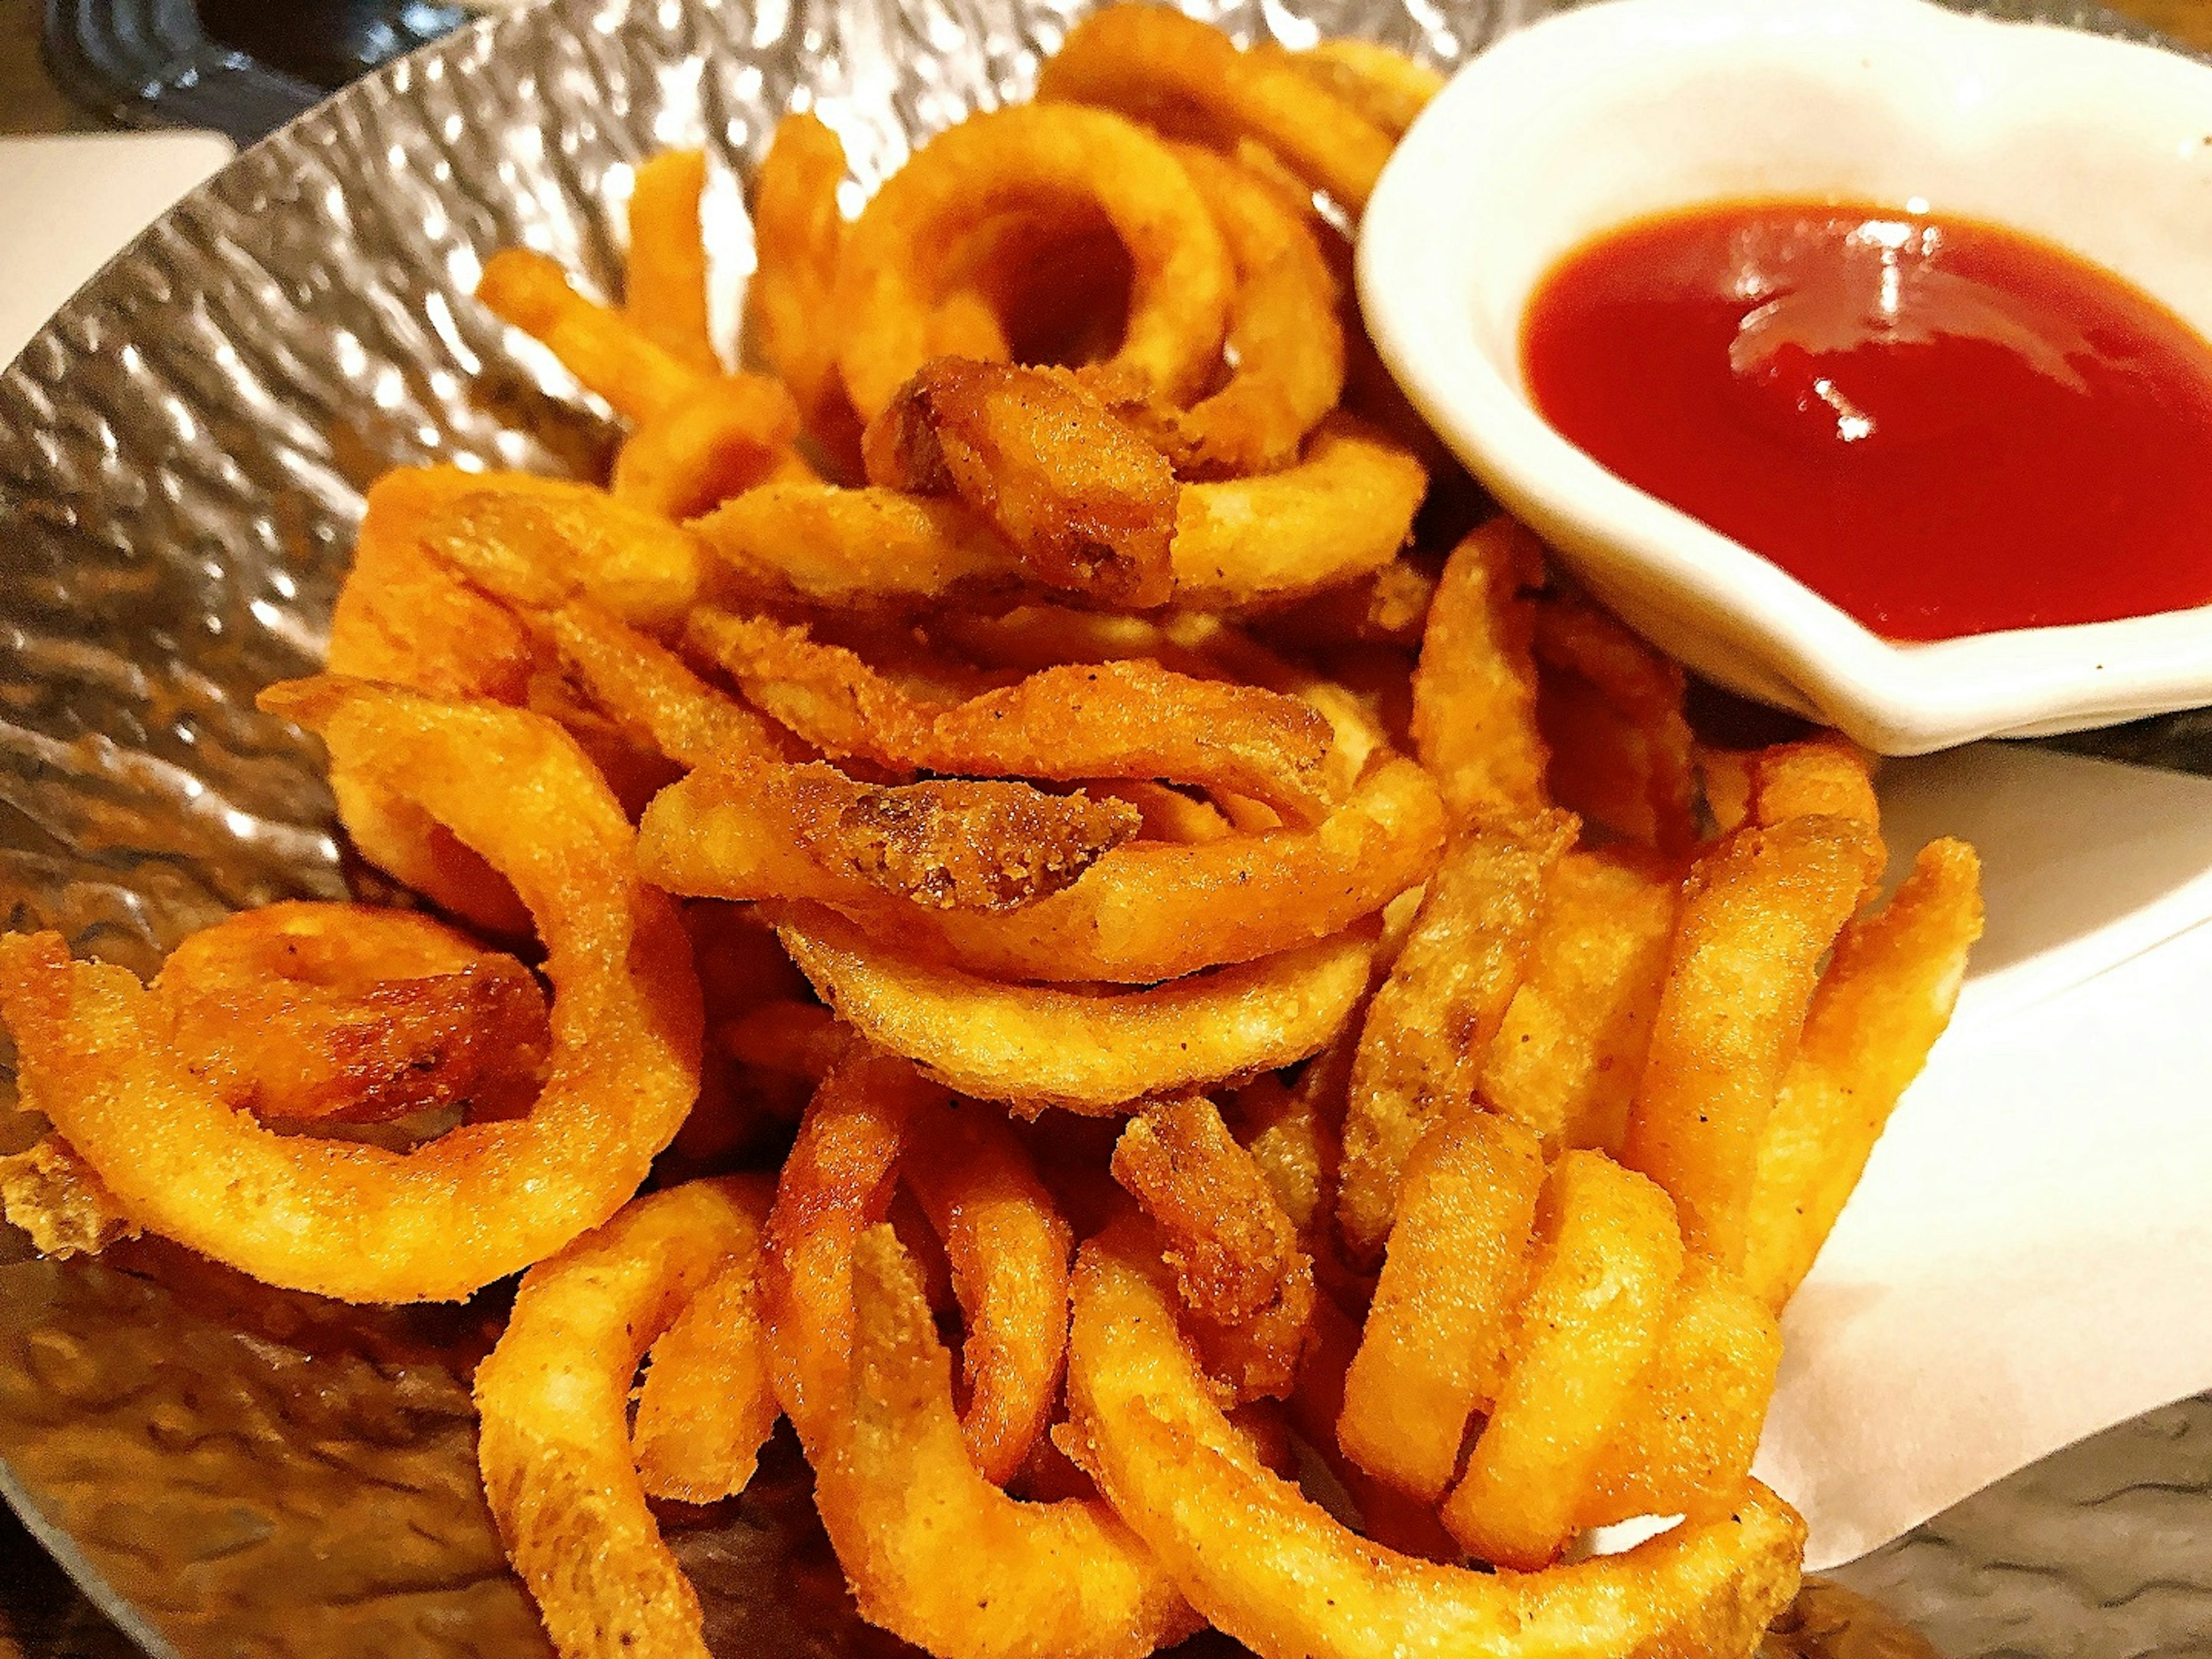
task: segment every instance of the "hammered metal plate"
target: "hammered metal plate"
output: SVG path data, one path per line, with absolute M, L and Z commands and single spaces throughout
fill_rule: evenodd
M 77 949 L 149 972 L 179 939 L 241 906 L 356 890 L 311 745 L 252 707 L 258 686 L 315 666 L 368 481 L 389 466 L 438 461 L 583 471 L 607 453 L 606 412 L 466 299 L 484 255 L 520 241 L 609 284 L 633 163 L 664 146 L 702 143 L 720 163 L 710 222 L 726 325 L 751 253 L 737 191 L 783 111 L 811 100 L 848 136 L 857 193 L 898 164 L 913 137 L 1024 91 L 1083 0 L 558 0 L 467 29 L 343 94 L 247 154 L 146 234 L 62 312 L 0 380 L 0 907 L 6 926 L 59 927 Z M 475 1481 L 467 1376 L 504 1311 L 495 1292 L 459 1310 L 362 1310 L 268 1290 L 153 1242 L 86 1264 L 31 1261 L 17 1236 L 0 1243 L 0 1490 L 110 1616 L 151 1652 L 186 1656 L 532 1655 L 547 1650 L 530 1607 L 504 1566 Z M 2212 1401 L 2150 1416 L 2015 1478 L 1841 1576 L 1928 1630 L 1948 1655 L 2143 1656 L 2212 1652 Z M 787 1437 L 742 1501 L 663 1516 L 703 1600 L 714 1650 L 757 1659 L 906 1651 L 856 1622 Z M 1549 0 L 1235 0 L 1212 14 L 1243 35 L 1366 34 L 1449 68 Z M 1808 1595 L 1775 1652 L 1892 1659 L 1925 1650 L 1840 1591 Z M 2161 726 L 2160 762 L 2200 767 L 2212 750 L 2191 728 Z M 2010 3 L 1997 9 L 2112 27 L 2093 8 Z M 19 1146 L 33 1126 L 0 1117 L 0 1141 Z M 1185 1653 L 1232 1652 L 1210 1637 Z

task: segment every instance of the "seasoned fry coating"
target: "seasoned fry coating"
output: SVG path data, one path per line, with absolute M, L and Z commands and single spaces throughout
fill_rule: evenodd
M 1826 733 L 1803 742 L 1777 745 L 1755 752 L 1751 760 L 1749 813 L 1760 823 L 1772 825 L 1791 817 L 1822 815 L 1841 817 L 1872 831 L 1879 830 L 1879 805 L 1874 791 L 1871 757 L 1838 733 Z
M 49 1133 L 21 1152 L 0 1158 L 0 1210 L 10 1224 L 24 1231 L 40 1255 L 64 1257 L 78 1254 L 96 1255 L 116 1240 L 138 1237 L 141 1231 L 89 1165 L 59 1137 Z
M 1778 1320 L 1734 1276 L 1693 1260 L 1687 1264 L 1658 1352 L 1625 1409 L 1620 1431 L 1599 1461 L 1577 1522 L 1589 1528 L 1650 1515 L 1685 1514 L 1693 1523 L 1717 1519 L 1741 1498 L 1757 1449 L 1781 1361 L 1782 1344 Z
M 407 469 L 388 471 L 370 487 L 352 564 L 333 611 L 328 654 L 329 672 L 408 686 L 437 696 L 479 696 L 510 703 L 521 702 L 537 656 L 527 629 L 495 599 L 470 586 L 423 544 L 425 533 L 456 502 L 491 491 L 551 496 L 593 495 L 586 486 L 517 474 L 470 473 L 452 468 Z
M 816 1090 L 781 1169 L 768 1223 L 769 1255 L 763 1301 L 773 1339 L 772 1364 L 776 1397 L 818 1473 L 842 1437 L 853 1392 L 853 1254 L 862 1232 L 887 1214 L 914 1118 L 943 1102 L 945 1092 L 921 1079 L 909 1062 L 854 1044 Z
M 1165 1262 L 1175 1270 L 1184 1304 L 1206 1318 L 1224 1323 L 1244 1323 L 1280 1297 L 1283 1282 L 1298 1255 L 1294 1228 L 1248 1152 L 1235 1142 L 1212 1103 L 1202 1095 L 1186 1095 L 1146 1103 L 1115 1142 L 1112 1172 L 1162 1230 Z
M 469 1105 L 477 1118 L 509 1117 L 535 1097 L 551 1041 L 544 995 L 532 975 L 513 957 L 483 951 L 454 930 L 421 915 L 351 904 L 291 902 L 240 914 L 181 942 L 150 986 L 159 1006 L 155 1024 L 191 1071 L 228 1103 L 266 1120 L 380 1121 L 427 1109 Z
M 544 1086 L 525 1118 L 465 1125 L 405 1152 L 271 1133 L 223 1103 L 153 1032 L 154 1000 L 126 971 L 70 961 L 58 935 L 0 939 L 0 1012 L 18 1039 L 24 1091 L 143 1225 L 273 1284 L 357 1301 L 456 1299 L 548 1254 L 611 1215 L 632 1193 L 689 1111 L 698 1088 L 700 1002 L 687 942 L 670 902 L 635 877 L 631 830 L 605 787 L 565 732 L 533 715 L 488 705 L 444 705 L 395 690 L 325 679 L 264 691 L 264 706 L 307 725 L 377 787 L 416 803 L 492 855 L 529 905 L 546 939 L 554 1043 Z
M 1049 795 L 1024 783 L 933 781 L 902 786 L 861 785 L 824 763 L 787 766 L 742 764 L 697 770 L 655 797 L 641 825 L 640 867 L 664 886 L 735 899 L 801 898 L 862 905 L 887 896 L 932 909 L 996 912 L 1027 905 L 1074 884 L 1104 854 L 1137 833 L 1140 815 L 1127 803 L 1082 794 Z
M 961 1353 L 969 1401 L 962 1415 L 962 1432 L 977 1471 L 994 1485 L 1005 1486 L 1036 1447 L 1058 1400 L 1065 1357 L 1073 1235 L 1028 1155 L 998 1109 L 956 1100 L 915 1120 L 902 1176 L 944 1246 L 966 1330 Z
M 1217 143 L 1249 136 L 1263 143 L 1313 188 L 1325 191 L 1353 216 L 1362 210 L 1394 143 L 1347 103 L 1270 55 L 1241 52 L 1222 32 L 1164 8 L 1124 4 L 1104 8 L 1079 22 L 1042 69 L 1038 98 L 1097 105 L 1173 125 L 1176 113 L 1194 110 Z
M 1855 909 L 1879 856 L 1864 827 L 1839 817 L 1816 815 L 1739 830 L 1699 862 L 1688 882 L 1642 1083 L 1631 1112 L 1623 1161 L 1652 1177 L 1674 1197 L 1690 1247 L 1722 1267 L 1740 1268 L 1760 1143 L 1798 1040 L 1821 960 Z
M 707 374 L 720 374 L 723 367 L 713 343 L 708 319 L 708 266 L 701 227 L 701 202 L 708 175 L 704 154 L 696 149 L 664 152 L 641 163 L 636 170 L 629 210 L 629 245 L 625 266 L 623 315 L 647 337 L 691 367 Z
M 1296 463 L 1266 475 L 1186 484 L 1179 495 L 1172 556 L 1176 603 L 1195 608 L 1229 609 L 1277 602 L 1355 579 L 1387 565 L 1406 544 L 1428 483 L 1422 464 L 1378 429 L 1340 410 L 1316 423 Z
M 402 468 L 386 473 L 370 487 L 352 565 L 334 606 L 326 660 L 329 672 L 410 687 L 439 696 L 477 697 L 517 704 L 525 701 L 538 651 L 527 629 L 500 603 L 470 586 L 422 545 L 422 531 L 437 514 L 460 498 L 493 489 L 549 494 L 587 493 L 584 486 L 519 474 L 466 473 L 453 468 Z M 362 855 L 434 902 L 490 933 L 507 937 L 528 932 L 529 917 L 510 885 L 478 855 L 411 805 L 374 789 L 335 762 L 330 777 L 341 821 Z
M 690 527 L 729 568 L 728 586 L 757 599 L 860 609 L 973 600 L 1022 588 L 1023 573 L 1012 549 L 975 510 L 956 499 L 920 497 L 882 488 L 850 489 L 817 481 L 779 479 L 745 492 L 693 522 Z
M 922 366 L 866 428 L 862 449 L 869 483 L 928 496 L 953 496 L 967 504 L 1012 547 L 1033 580 L 1107 603 L 1144 609 L 1168 599 L 1173 582 L 1168 545 L 1175 532 L 1177 486 L 1167 459 L 1073 381 L 1034 369 L 943 356 Z
M 1449 808 L 1456 820 L 1495 821 L 1524 816 L 1550 804 L 1545 781 L 1549 757 L 1536 725 L 1537 686 L 1533 655 L 1534 605 L 1523 594 L 1541 580 L 1541 549 L 1531 534 L 1510 520 L 1496 519 L 1468 536 L 1451 555 L 1430 608 L 1413 687 L 1412 734 L 1422 763 L 1437 779 Z
M 650 631 L 665 631 L 678 624 L 707 586 L 714 565 L 697 540 L 678 526 L 598 492 L 582 491 L 573 496 L 502 489 L 462 494 L 441 505 L 424 523 L 420 535 L 426 550 L 470 582 L 509 604 L 548 610 L 580 599 L 596 604 L 626 623 Z
M 761 1305 L 763 1232 L 775 1185 L 768 1176 L 746 1174 L 715 1182 L 714 1189 L 728 1202 L 713 1216 L 724 1250 L 719 1265 L 650 1347 L 631 1436 L 633 1455 L 642 1486 L 653 1496 L 702 1504 L 742 1492 L 755 1470 L 758 1453 L 780 1414 L 770 1377 L 768 1332 Z
M 1212 1084 L 1289 1064 L 1322 1048 L 1364 988 L 1375 929 L 1361 927 L 1294 951 L 1141 990 L 1097 994 L 1004 985 L 928 965 L 882 946 L 870 932 L 824 908 L 793 906 L 779 928 L 787 947 L 826 1001 L 872 1043 L 911 1056 L 928 1074 L 964 1094 L 1012 1103 L 1030 1114 L 1048 1104 L 1093 1114 L 1116 1110 L 1141 1097 Z
M 696 768 L 749 761 L 775 763 L 798 746 L 744 704 L 707 684 L 663 646 L 593 605 L 579 602 L 530 618 L 553 649 L 562 666 L 628 739 L 684 766 Z
M 1857 1180 L 1888 1116 L 1949 1020 L 1964 975 L 1968 951 L 1983 929 L 1978 860 L 1970 847 L 1946 839 L 1923 848 L 1910 875 L 1883 909 L 1846 927 L 1808 1011 L 1802 1041 L 1760 1140 L 1750 1210 L 1745 1279 L 1754 1291 L 1778 1310 L 1802 1282 Z
M 1526 1128 L 1462 1103 L 1424 1134 L 1410 1158 L 1375 1298 L 1343 1386 L 1342 1415 L 1332 1425 L 1336 1443 L 1361 1469 L 1433 1507 L 1452 1482 L 1469 1420 L 1496 1400 L 1526 1276 L 1529 1236 L 1545 1170 L 1540 1146 Z
M 1359 1261 L 1379 1259 L 1395 1207 L 1403 1167 L 1423 1133 L 1452 1105 L 1472 1099 L 1491 1043 L 1521 985 L 1524 967 L 1539 927 L 1545 884 L 1575 831 L 1572 819 L 1556 814 L 1531 826 L 1529 836 L 1479 830 L 1462 836 L 1431 878 L 1409 938 L 1368 1012 L 1352 1075 L 1338 1218 L 1346 1248 Z
M 345 761 L 333 756 L 329 777 L 340 823 L 362 858 L 447 911 L 487 933 L 512 939 L 531 933 L 532 919 L 512 885 L 483 858 L 412 802 L 380 789 Z
M 1263 1077 L 1237 1093 L 1232 1119 L 1237 1139 L 1249 1155 L 1296 1231 L 1302 1247 L 1310 1252 L 1322 1243 L 1334 1219 L 1335 1188 L 1340 1157 L 1342 1084 L 1349 1070 L 1341 1042 L 1308 1063 L 1295 1088 L 1285 1088 L 1275 1076 Z M 1330 1090 L 1332 1073 L 1338 1086 Z
M 1146 1249 L 1118 1230 L 1085 1245 L 1079 1255 L 1069 1373 L 1070 1449 L 1205 1617 L 1265 1659 L 1380 1659 L 1410 1652 L 1571 1659 L 1625 1653 L 1746 1656 L 1796 1589 L 1804 1526 L 1779 1498 L 1755 1486 L 1723 1522 L 1678 1528 L 1627 1553 L 1526 1575 L 1480 1572 L 1416 1560 L 1361 1540 L 1261 1464 L 1213 1401 L 1174 1322 L 1166 1288 L 1146 1265 Z
M 877 1226 L 859 1240 L 852 1276 L 854 1347 L 849 1423 L 833 1455 L 817 1460 L 817 1505 L 865 1616 L 907 1641 L 961 1659 L 1139 1659 L 1198 1627 L 1187 1605 L 1146 1547 L 1095 1497 L 1034 1504 L 1011 1498 L 984 1478 L 970 1462 L 952 1402 L 949 1363 L 912 1265 L 889 1226 Z
M 1340 803 L 1322 769 L 1331 739 L 1329 725 L 1310 704 L 1263 688 L 1194 678 L 1146 660 L 1056 665 L 949 708 L 908 697 L 852 653 L 771 621 L 705 610 L 694 615 L 689 636 L 696 647 L 738 680 L 748 697 L 803 739 L 832 757 L 860 758 L 886 768 L 964 776 L 1152 779 L 1253 797 L 1310 823 Z
M 1182 1302 L 1206 1328 L 1216 1369 L 1227 1359 L 1232 1384 L 1242 1398 L 1288 1395 L 1310 1323 L 1316 1296 L 1312 1264 L 1298 1243 L 1297 1231 L 1250 1154 L 1232 1138 L 1213 1103 L 1201 1094 L 1147 1102 L 1117 1140 L 1110 1169 L 1158 1227 L 1163 1238 L 1163 1259 L 1175 1273 Z
M 1552 868 L 1523 979 L 1482 1065 L 1478 1091 L 1490 1108 L 1534 1129 L 1553 1151 L 1572 1146 L 1617 1152 L 1644 1069 L 1676 920 L 1680 873 L 1636 849 L 1617 847 L 1590 853 L 1570 851 Z
M 1215 365 L 1225 328 L 1235 276 L 1224 240 L 1188 176 L 1160 141 L 1132 123 L 1104 111 L 1032 104 L 977 115 L 935 137 L 883 185 L 850 229 L 842 256 L 836 301 L 845 331 L 839 359 L 847 390 L 864 421 L 878 416 L 933 354 L 930 313 L 938 292 L 936 269 L 957 229 L 1009 209 L 1070 198 L 1095 202 L 1129 253 L 1133 270 L 1128 316 L 1112 366 L 1148 392 L 1178 401 L 1197 391 Z
M 1244 833 L 1194 845 L 1133 842 L 1104 854 L 1076 884 L 1018 911 L 994 915 L 905 910 L 904 941 L 970 972 L 1012 980 L 1151 984 L 1218 964 L 1246 962 L 1310 944 L 1376 912 L 1431 872 L 1443 842 L 1441 817 L 1432 785 L 1412 763 L 1395 758 L 1371 769 L 1347 803 L 1312 830 Z M 860 920 L 879 921 L 879 913 L 848 908 Z
M 1596 1153 L 1572 1151 L 1560 1157 L 1537 1203 L 1533 1255 L 1502 1386 L 1442 1515 L 1448 1529 L 1478 1559 L 1522 1571 L 1536 1571 L 1556 1560 L 1580 1530 L 1584 1494 L 1634 1395 L 1635 1383 L 1654 1363 L 1685 1261 L 1672 1206 L 1655 1185 Z
M 1316 424 L 1297 461 L 1268 475 L 1189 482 L 1178 491 L 1170 555 L 1176 603 L 1209 609 L 1269 606 L 1350 581 L 1388 566 L 1405 546 L 1428 483 L 1425 468 L 1398 443 L 1356 417 L 1338 410 Z M 1024 571 L 1012 547 L 964 504 L 877 489 L 854 490 L 803 483 L 765 484 L 726 504 L 696 526 L 735 571 L 738 587 L 772 598 L 781 593 L 842 607 L 898 609 L 1019 595 Z
M 1153 410 L 1138 420 L 1186 476 L 1226 477 L 1274 470 L 1295 458 L 1306 434 L 1338 402 L 1344 379 L 1345 351 L 1338 283 L 1304 216 L 1233 161 L 1194 146 L 1177 145 L 1175 151 L 1223 231 L 1239 281 L 1231 311 L 1226 352 L 1236 366 L 1222 386 L 1187 410 Z
M 664 1543 L 632 1459 L 626 1413 L 633 1381 L 646 1351 L 714 1274 L 750 1217 L 723 1182 L 698 1182 L 640 1200 L 526 1274 L 505 1333 L 476 1373 L 479 1464 L 494 1520 L 562 1659 L 620 1651 L 648 1659 L 705 1659 L 697 1596 Z

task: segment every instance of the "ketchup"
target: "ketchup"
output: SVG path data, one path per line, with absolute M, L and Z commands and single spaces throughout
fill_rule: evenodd
M 1524 374 L 1537 408 L 1555 428 L 1615 473 L 1761 554 L 1881 635 L 1907 641 L 2136 616 L 2212 603 L 2212 346 L 2167 309 L 2118 277 L 2050 244 L 1992 224 L 1875 208 L 1764 202 L 1717 206 L 1630 224 L 1574 251 L 1546 277 L 1528 307 L 1522 341 Z

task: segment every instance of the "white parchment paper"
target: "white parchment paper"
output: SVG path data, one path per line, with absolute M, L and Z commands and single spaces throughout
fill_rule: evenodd
M 2212 781 L 1991 743 L 1888 766 L 1882 775 L 1886 833 L 1901 860 L 1932 835 L 1961 835 L 1982 852 L 1989 923 L 1951 1030 L 1901 1104 L 1818 1264 L 1788 1312 L 1784 1371 L 1756 1471 L 1803 1511 L 1812 1528 L 1808 1565 L 1831 1567 L 1877 1547 L 1988 1483 L 2095 1431 L 2212 1385 Z

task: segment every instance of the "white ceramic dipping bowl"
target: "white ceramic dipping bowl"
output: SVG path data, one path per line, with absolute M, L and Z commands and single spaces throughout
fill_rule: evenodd
M 1371 198 L 1358 240 L 1359 296 L 1382 355 L 1416 404 L 1500 501 L 1547 538 L 1597 594 L 1646 636 L 1707 678 L 1753 697 L 1825 720 L 1883 753 L 1918 753 L 1987 735 L 2058 732 L 2212 702 L 2212 607 L 2096 624 L 2016 630 L 1919 645 L 1887 642 L 1745 547 L 1621 481 L 1553 431 L 1534 410 L 1520 369 L 1521 325 L 1530 294 L 1564 253 L 1624 222 L 1701 204 L 1765 198 L 1859 203 L 1995 221 L 2042 237 L 2122 275 L 2212 336 L 2212 69 L 2173 52 L 2059 29 L 1963 17 L 1917 0 L 1611 0 L 1511 34 L 1459 73 L 1410 131 Z M 2083 547 L 2083 560 L 2123 560 L 2124 546 Z

